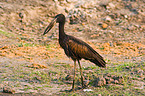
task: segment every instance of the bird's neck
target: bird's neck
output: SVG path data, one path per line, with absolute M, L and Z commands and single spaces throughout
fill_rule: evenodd
M 64 39 L 66 35 L 64 31 L 64 23 L 61 23 L 60 21 L 59 26 L 59 39 Z

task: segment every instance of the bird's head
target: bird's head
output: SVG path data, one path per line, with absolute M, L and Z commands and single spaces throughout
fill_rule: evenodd
M 65 21 L 65 16 L 63 14 L 59 14 L 55 16 L 54 19 L 53 19 L 45 30 L 43 34 L 44 35 L 50 31 L 51 29 L 55 24 L 56 23 L 63 23 L 64 25 Z
M 56 21 L 56 23 L 65 23 L 65 16 L 63 14 L 59 14 L 54 17 L 57 18 Z

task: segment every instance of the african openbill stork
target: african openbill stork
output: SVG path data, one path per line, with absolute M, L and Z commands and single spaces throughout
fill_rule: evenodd
M 106 65 L 105 66 L 106 62 L 102 59 L 104 58 L 98 54 L 95 50 L 86 43 L 83 41 L 72 36 L 68 35 L 64 32 L 65 18 L 66 17 L 62 14 L 59 14 L 54 17 L 54 18 L 45 30 L 43 34 L 44 35 L 49 32 L 54 25 L 55 23 L 59 23 L 59 42 L 60 46 L 64 49 L 65 54 L 69 57 L 71 57 L 71 58 L 74 62 L 74 74 L 72 88 L 71 90 L 74 90 L 75 77 L 76 65 L 76 61 L 78 61 L 78 64 L 80 68 L 81 79 L 82 87 L 84 88 L 83 78 L 82 69 L 81 64 L 80 66 L 80 61 L 82 58 L 86 60 L 88 60 L 94 63 L 98 66 L 101 67 L 105 67 Z

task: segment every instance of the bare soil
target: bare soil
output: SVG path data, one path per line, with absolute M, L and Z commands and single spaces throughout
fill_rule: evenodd
M 0 3 L 0 91 L 0 95 L 5 96 L 24 96 L 59 95 L 101 95 L 138 95 L 143 96 L 145 93 L 145 24 L 145 0 L 92 0 L 92 3 L 85 0 L 80 1 L 74 0 L 6 0 L 1 0 Z M 67 90 L 71 89 L 72 79 L 66 80 L 66 75 L 73 75 L 73 61 L 66 56 L 63 51 L 60 47 L 58 43 L 58 25 L 56 24 L 52 30 L 46 35 L 42 36 L 43 33 L 48 24 L 50 23 L 54 16 L 61 13 L 63 13 L 66 17 L 65 32 L 70 35 L 72 35 L 83 40 L 93 47 L 98 53 L 102 55 L 107 63 L 107 68 L 104 69 L 97 67 L 92 63 L 83 59 L 81 62 L 83 69 L 85 80 L 89 80 L 88 89 L 94 90 L 90 92 L 84 92 L 83 89 L 77 90 L 78 87 L 80 87 L 80 81 L 79 68 L 77 71 L 76 84 L 76 92 L 68 92 Z M 119 76 L 123 77 L 124 81 L 121 81 L 122 84 L 115 83 L 106 84 L 106 83 L 100 86 L 95 86 L 94 82 L 103 76 L 103 80 L 106 80 L 107 76 L 111 76 L 108 78 L 113 78 Z M 3 93 L 3 88 L 7 86 L 15 90 L 15 94 Z

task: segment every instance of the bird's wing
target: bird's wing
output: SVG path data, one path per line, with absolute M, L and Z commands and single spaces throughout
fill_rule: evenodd
M 106 62 L 104 61 L 103 57 L 98 54 L 95 50 L 86 43 L 81 40 L 78 39 L 70 36 L 68 40 L 67 40 L 65 44 L 66 44 L 67 47 L 65 48 L 67 49 L 66 53 L 68 53 L 71 58 L 75 60 L 75 59 L 80 60 L 82 58 L 83 58 L 90 61 L 94 63 L 98 66 L 100 67 L 104 67 L 106 66 Z
M 101 58 L 102 60 L 102 56 L 99 55 L 94 49 L 84 42 L 79 40 L 80 41 L 72 40 L 73 39 L 69 40 L 67 46 L 68 44 L 68 47 L 72 53 L 78 57 L 86 59 L 90 60 L 88 59 L 92 59 L 97 56 L 97 58 Z

